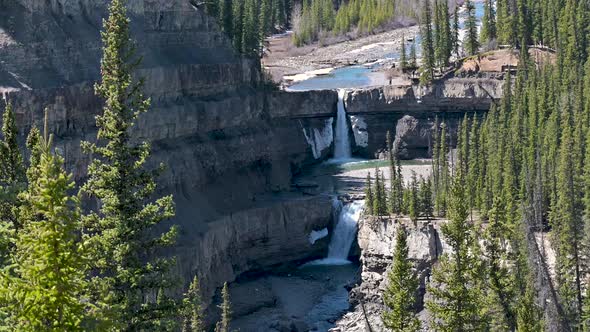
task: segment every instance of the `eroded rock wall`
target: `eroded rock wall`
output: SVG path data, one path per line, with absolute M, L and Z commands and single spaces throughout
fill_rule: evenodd
M 132 33 L 143 61 L 136 74 L 145 78 L 145 92 L 152 102 L 151 110 L 138 119 L 133 135 L 152 144 L 151 165 L 164 164 L 168 167 L 159 180 L 159 194 L 174 194 L 178 215 L 168 223 L 181 225 L 181 236 L 172 253 L 177 255 L 179 276 L 186 285 L 196 273 L 201 279 L 205 298 L 209 301 L 217 287 L 248 270 L 267 268 L 285 261 L 317 257 L 328 247 L 325 240 L 312 245 L 306 240 L 310 232 L 327 227 L 331 221 L 331 203 L 327 197 L 306 197 L 296 192 L 290 192 L 291 176 L 304 166 L 320 161 L 331 153 L 332 142 L 319 142 L 307 133 L 324 130 L 336 111 L 336 92 L 289 93 L 259 89 L 260 75 L 255 61 L 239 57 L 211 18 L 191 0 L 127 0 Z M 66 166 L 79 182 L 84 180 L 89 156 L 80 152 L 80 141 L 96 139 L 95 116 L 101 111 L 102 101 L 94 95 L 93 85 L 99 79 L 101 48 L 100 34 L 101 22 L 106 13 L 107 0 L 0 0 L 0 92 L 14 104 L 21 135 L 19 139 L 22 145 L 31 127 L 43 125 L 43 109 L 48 108 L 48 127 L 55 136 L 56 147 L 66 157 Z
M 345 101 L 346 109 L 349 114 L 354 135 L 356 153 L 368 158 L 378 157 L 385 149 L 386 134 L 389 130 L 395 139 L 394 144 L 401 159 L 425 158 L 431 156 L 432 134 L 436 119 L 440 122 L 444 121 L 449 128 L 451 146 L 456 142 L 456 128 L 465 115 L 481 114 L 487 112 L 490 108 L 492 103 L 498 101 L 502 94 L 502 81 L 500 76 L 495 78 L 454 78 L 438 81 L 428 87 L 412 86 L 387 86 L 376 88 L 358 90 L 347 93 Z

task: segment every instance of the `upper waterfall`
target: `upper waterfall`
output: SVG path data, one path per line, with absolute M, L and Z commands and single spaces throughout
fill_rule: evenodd
M 335 130 L 335 139 L 334 160 L 342 160 L 351 159 L 352 155 L 351 148 L 351 144 L 349 134 L 349 129 L 346 112 L 344 104 L 344 99 L 346 91 L 345 89 L 338 89 L 337 119 Z

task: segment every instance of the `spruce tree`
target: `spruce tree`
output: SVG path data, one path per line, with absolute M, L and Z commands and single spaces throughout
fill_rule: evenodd
M 412 221 L 416 222 L 420 214 L 420 201 L 417 175 L 415 171 L 412 171 L 411 184 L 410 182 L 409 207 L 408 205 L 409 212 L 409 216 Z
M 451 49 L 454 53 L 457 59 L 460 57 L 460 44 L 461 42 L 459 36 L 460 36 L 459 31 L 460 31 L 459 16 L 459 6 L 455 5 L 455 8 L 453 16 L 453 22 L 451 31 L 452 47 Z
M 25 173 L 23 161 L 17 142 L 18 130 L 12 104 L 7 102 L 2 118 L 2 140 L 0 140 L 0 223 L 4 224 L 0 226 L 3 230 L 4 236 L 0 236 L 5 238 L 1 242 L 9 241 L 5 236 L 9 236 L 11 230 L 19 229 L 18 214 L 17 210 L 19 204 L 17 196 L 25 188 Z
M 408 257 L 407 232 L 403 227 L 399 227 L 397 234 L 392 267 L 387 276 L 388 280 L 388 285 L 383 294 L 383 301 L 387 309 L 382 315 L 384 326 L 393 331 L 402 331 L 406 332 L 419 331 L 420 327 L 420 323 L 416 316 L 414 310 L 416 299 L 416 294 L 419 283 L 412 269 L 412 264 Z
M 219 19 L 220 25 L 223 31 L 231 38 L 233 38 L 233 33 L 232 12 L 233 10 L 232 5 L 232 0 L 219 0 Z M 238 1 L 240 0 L 236 0 L 236 2 Z
M 382 212 L 383 208 L 381 205 L 382 201 L 383 201 L 381 195 L 381 184 L 382 180 L 380 176 L 380 172 L 378 167 L 376 167 L 375 170 L 375 182 L 374 189 L 373 206 L 372 210 L 374 215 L 378 216 L 382 216 Z
M 392 143 L 391 134 L 388 130 L 386 137 L 386 143 L 388 152 L 389 164 L 390 186 L 389 194 L 388 207 L 390 214 L 399 213 L 399 209 L 397 197 L 397 188 L 396 181 L 397 183 L 396 162 L 395 154 Z
M 466 10 L 465 26 L 466 32 L 465 41 L 465 48 L 468 55 L 474 55 L 478 53 L 479 49 L 478 33 L 477 24 L 477 20 L 475 14 L 475 7 L 471 0 L 466 0 L 465 4 Z
M 190 284 L 187 293 L 184 294 L 183 303 L 182 320 L 182 332 L 201 332 L 205 331 L 204 320 L 204 316 L 202 306 L 202 301 L 198 278 L 195 276 L 193 280 Z
M 484 13 L 482 19 L 482 26 L 480 34 L 480 40 L 481 44 L 486 45 L 497 38 L 496 33 L 496 17 L 493 1 L 491 0 L 485 0 L 484 5 Z
M 418 67 L 416 50 L 415 38 L 412 42 L 410 52 L 410 56 L 409 67 L 413 69 L 415 69 Z
M 432 25 L 432 13 L 430 4 L 430 0 L 424 0 L 423 3 L 421 21 L 421 33 L 423 37 L 422 48 L 422 56 L 423 60 L 420 79 L 421 84 L 429 84 L 434 78 L 435 55 L 434 48 L 434 39 Z
M 171 195 L 149 202 L 156 189 L 153 172 L 144 167 L 150 153 L 150 145 L 145 142 L 137 142 L 131 135 L 131 129 L 135 126 L 138 116 L 149 109 L 150 101 L 142 95 L 142 81 L 133 80 L 132 73 L 139 63 L 129 32 L 129 20 L 123 0 L 113 0 L 109 7 L 109 18 L 104 21 L 103 42 L 103 57 L 101 61 L 101 80 L 96 86 L 96 94 L 105 100 L 103 112 L 95 118 L 98 129 L 97 143 L 83 142 L 83 150 L 95 156 L 88 169 L 88 179 L 81 191 L 99 203 L 97 208 L 84 217 L 87 234 L 92 253 L 94 297 L 106 299 L 105 319 L 114 329 L 123 331 L 146 330 L 157 328 L 160 317 L 177 315 L 177 310 L 169 305 L 162 306 L 148 296 L 171 287 L 169 270 L 174 260 L 155 257 L 155 250 L 174 244 L 176 233 L 176 226 L 160 235 L 154 234 L 154 226 L 174 215 L 174 205 Z
M 449 222 L 442 227 L 443 234 L 447 242 L 452 249 L 449 253 L 443 254 L 434 270 L 428 290 L 432 297 L 426 304 L 432 315 L 430 323 L 432 329 L 438 331 L 477 331 L 483 328 L 484 320 L 480 313 L 481 304 L 481 292 L 478 286 L 477 271 L 473 270 L 479 257 L 476 257 L 473 244 L 474 238 L 474 233 L 471 225 L 467 222 L 468 210 L 464 180 L 460 173 L 454 177 L 452 189 L 450 193 L 449 210 Z
M 366 213 L 369 215 L 374 215 L 374 207 L 375 201 L 374 203 L 375 198 L 374 197 L 370 172 L 367 172 L 366 184 L 365 189 L 365 199 Z
M 221 316 L 221 320 L 216 324 L 215 332 L 229 332 L 229 326 L 231 319 L 231 305 L 229 297 L 229 292 L 227 282 L 225 282 L 222 291 L 222 302 L 220 308 L 222 311 Z
M 403 70 L 407 69 L 408 65 L 408 63 L 406 51 L 406 43 L 404 35 L 402 35 L 401 45 L 400 58 L 400 66 L 402 70 Z
M 86 289 L 86 248 L 80 237 L 81 223 L 78 197 L 69 194 L 75 186 L 71 176 L 66 174 L 63 168 L 63 158 L 51 151 L 51 139 L 46 135 L 42 142 L 42 153 L 37 167 L 38 175 L 21 196 L 23 204 L 20 208 L 20 215 L 23 222 L 22 231 L 17 232 L 16 247 L 10 272 L 3 275 L 1 294 L 4 303 L 8 303 L 10 315 L 7 321 L 11 330 L 24 331 L 83 331 L 82 323 L 88 318 L 90 304 L 84 293 Z
M 434 210 L 432 198 L 432 189 L 431 182 L 430 178 L 426 179 L 423 179 L 420 188 L 420 208 L 423 216 L 428 220 L 434 216 Z

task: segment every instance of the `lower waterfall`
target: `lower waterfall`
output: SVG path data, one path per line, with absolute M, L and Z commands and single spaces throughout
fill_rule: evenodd
M 340 200 L 335 199 L 334 206 L 334 210 L 338 217 L 338 222 L 334 228 L 330 244 L 329 245 L 328 254 L 326 258 L 314 261 L 307 264 L 320 265 L 336 265 L 349 264 L 350 262 L 347 258 L 355 238 L 357 230 L 357 223 L 364 206 L 364 201 L 355 201 L 344 206 Z

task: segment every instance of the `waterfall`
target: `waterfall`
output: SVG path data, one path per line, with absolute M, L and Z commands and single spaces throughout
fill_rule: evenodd
M 334 201 L 333 210 L 338 219 L 337 223 L 333 231 L 331 241 L 329 245 L 328 254 L 326 258 L 314 261 L 305 265 L 341 265 L 350 263 L 347 258 L 356 235 L 357 229 L 357 224 L 364 205 L 364 201 L 355 201 L 344 206 L 340 200 L 336 199 Z
M 351 145 L 349 135 L 349 129 L 346 112 L 344 105 L 344 98 L 346 90 L 342 89 L 338 89 L 337 120 L 335 130 L 335 141 L 334 160 L 343 160 L 350 159 L 352 155 L 351 150 Z

